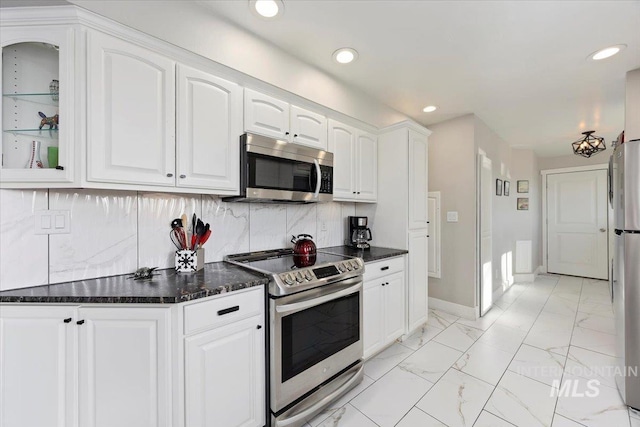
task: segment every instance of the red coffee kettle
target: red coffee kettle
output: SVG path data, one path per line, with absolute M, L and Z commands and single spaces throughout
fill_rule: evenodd
M 299 268 L 313 266 L 316 261 L 316 246 L 311 235 L 305 234 L 301 234 L 297 236 L 292 236 L 291 242 L 294 243 L 293 251 L 294 253 L 294 265 Z

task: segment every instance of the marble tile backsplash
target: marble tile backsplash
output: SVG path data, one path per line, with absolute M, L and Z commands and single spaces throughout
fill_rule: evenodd
M 347 235 L 346 216 L 357 214 L 355 203 L 334 203 L 305 205 L 246 203 L 225 203 L 218 196 L 203 195 L 69 189 L 17 190 L 0 189 L 0 290 L 4 290 L 128 273 L 142 266 L 173 267 L 173 246 L 169 239 L 169 221 L 185 213 L 190 218 L 193 213 L 211 225 L 212 235 L 205 247 L 206 262 L 220 261 L 228 254 L 276 248 L 290 247 L 291 235 L 311 234 L 319 247 L 342 245 Z M 35 211 L 47 209 L 70 210 L 71 234 L 34 235 Z

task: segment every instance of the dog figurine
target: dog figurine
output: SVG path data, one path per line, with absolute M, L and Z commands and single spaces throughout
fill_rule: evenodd
M 44 125 L 49 125 L 49 129 L 58 129 L 59 119 L 59 115 L 57 114 L 53 115 L 55 116 L 48 117 L 42 112 L 38 112 L 39 115 L 42 119 L 40 123 L 39 129 L 42 129 Z

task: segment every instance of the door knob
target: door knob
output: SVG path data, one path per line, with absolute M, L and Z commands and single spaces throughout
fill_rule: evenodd
M 599 231 L 602 232 L 606 232 L 606 229 L 604 228 L 600 228 Z

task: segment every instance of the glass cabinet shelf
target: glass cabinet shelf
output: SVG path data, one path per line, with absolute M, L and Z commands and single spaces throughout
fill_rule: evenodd
M 53 92 L 55 93 L 48 92 L 44 93 L 12 93 L 2 94 L 2 98 L 12 99 L 15 101 L 24 101 L 41 104 L 56 106 L 58 105 L 58 99 L 59 93 Z
M 24 97 L 45 96 L 56 96 L 60 95 L 56 92 L 52 93 L 48 92 L 44 93 L 20 93 L 4 94 L 1 96 L 6 97 L 13 97 L 17 98 Z
M 58 129 L 39 129 L 4 129 L 3 132 L 12 134 L 17 135 L 22 135 L 35 136 L 43 138 L 47 138 L 56 139 L 58 138 Z

